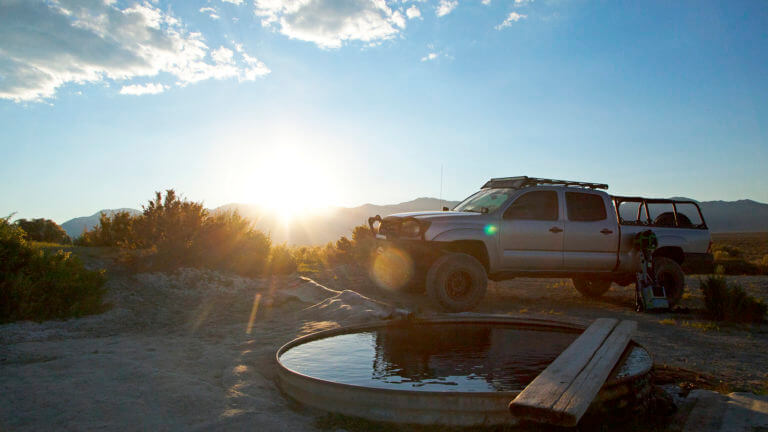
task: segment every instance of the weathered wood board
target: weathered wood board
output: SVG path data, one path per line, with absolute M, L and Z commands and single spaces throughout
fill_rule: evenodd
M 509 405 L 510 412 L 517 418 L 563 426 L 575 426 L 586 411 L 620 358 L 637 326 L 635 321 L 623 321 L 619 324 L 616 319 L 599 318 L 589 327 L 516 397 Z

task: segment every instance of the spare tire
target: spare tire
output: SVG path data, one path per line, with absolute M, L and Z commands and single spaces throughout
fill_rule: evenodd
M 486 292 L 488 279 L 485 269 L 479 261 L 470 255 L 461 253 L 451 253 L 442 256 L 434 262 L 427 273 L 426 282 L 426 289 L 429 297 L 444 309 L 451 312 L 460 312 L 472 310 L 482 299 Z
M 594 278 L 590 279 L 574 278 L 572 280 L 574 286 L 579 293 L 588 298 L 598 298 L 608 291 L 611 285 L 611 280 L 605 279 L 598 279 Z
M 685 288 L 685 275 L 680 265 L 675 261 L 669 258 L 663 257 L 653 257 L 653 270 L 657 283 L 664 287 L 667 299 L 669 303 L 670 307 L 676 305 L 681 298 Z

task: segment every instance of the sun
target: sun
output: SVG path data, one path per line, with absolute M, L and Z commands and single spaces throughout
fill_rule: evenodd
M 320 160 L 313 158 L 299 148 L 294 147 L 275 150 L 265 155 L 254 170 L 253 193 L 252 201 L 272 213 L 279 219 L 287 223 L 303 213 L 317 211 L 331 206 L 335 188 L 327 166 Z

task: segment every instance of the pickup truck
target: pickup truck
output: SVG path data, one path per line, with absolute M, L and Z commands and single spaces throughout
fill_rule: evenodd
M 373 278 L 394 288 L 406 286 L 423 290 L 445 310 L 459 312 L 473 309 L 485 296 L 488 280 L 499 281 L 517 277 L 570 278 L 578 292 L 587 297 L 600 297 L 615 283 L 625 286 L 635 282 L 641 265 L 642 252 L 635 247 L 634 240 L 638 232 L 652 230 L 659 241 L 652 255 L 652 269 L 658 283 L 664 287 L 670 305 L 677 303 L 684 292 L 685 276 L 681 266 L 692 268 L 710 265 L 712 260 L 710 234 L 700 209 L 694 201 L 612 196 L 602 190 L 609 187 L 605 184 L 517 176 L 491 179 L 480 190 L 449 210 L 402 213 L 368 218 L 368 222 L 380 245 L 375 262 L 391 263 L 389 267 L 373 264 Z M 381 271 L 393 271 L 401 276 L 381 275 Z

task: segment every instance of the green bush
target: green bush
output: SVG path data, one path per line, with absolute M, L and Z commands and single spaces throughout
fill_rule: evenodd
M 269 260 L 269 273 L 276 275 L 285 275 L 295 273 L 297 270 L 297 262 L 292 253 L 291 249 L 284 245 L 279 245 L 272 248 Z
M 70 244 L 71 240 L 63 228 L 50 219 L 37 218 L 32 220 L 22 219 L 16 220 L 14 224 L 26 232 L 26 239 L 30 241 L 47 242 L 61 244 Z
M 701 282 L 701 288 L 703 292 L 706 310 L 710 318 L 716 320 L 724 320 L 738 322 L 757 322 L 762 321 L 766 313 L 768 306 L 760 300 L 748 295 L 740 285 L 736 283 L 728 284 L 725 278 L 721 275 L 710 276 Z
M 369 268 L 377 246 L 375 238 L 369 227 L 361 225 L 353 228 L 351 239 L 345 236 L 340 237 L 335 243 L 331 242 L 321 247 L 317 246 L 309 247 L 305 246 L 294 248 L 293 255 L 297 263 L 298 271 L 305 273 L 315 273 L 339 265 L 350 265 L 365 269 Z
M 102 213 L 99 226 L 85 232 L 78 240 L 78 244 L 89 246 L 114 246 L 144 250 L 143 254 L 133 257 L 135 268 L 142 270 L 171 270 L 181 267 L 201 267 L 234 272 L 246 276 L 260 276 L 266 271 L 270 254 L 271 242 L 269 236 L 253 228 L 250 222 L 235 212 L 223 212 L 210 215 L 202 203 L 189 201 L 179 196 L 172 188 L 164 193 L 156 192 L 155 197 L 144 206 L 142 214 L 134 216 L 126 212 L 119 212 L 109 216 Z
M 90 271 L 85 269 L 80 261 L 69 253 L 63 251 L 49 252 L 32 247 L 26 242 L 24 230 L 8 223 L 8 218 L 0 219 L 0 322 L 9 322 L 19 320 L 33 320 L 40 321 L 59 318 L 76 317 L 103 311 L 102 297 L 105 291 L 103 287 L 106 279 L 103 271 Z
M 90 231 L 86 230 L 73 242 L 77 245 L 86 246 L 130 246 L 134 239 L 133 225 L 136 218 L 128 212 L 124 211 L 114 212 L 111 216 L 103 212 L 100 215 L 99 225 L 92 228 Z
M 206 218 L 192 246 L 195 254 L 194 266 L 230 271 L 247 276 L 258 276 L 264 273 L 270 253 L 271 241 L 269 237 L 260 231 L 253 229 L 250 222 L 235 212 L 224 212 Z

